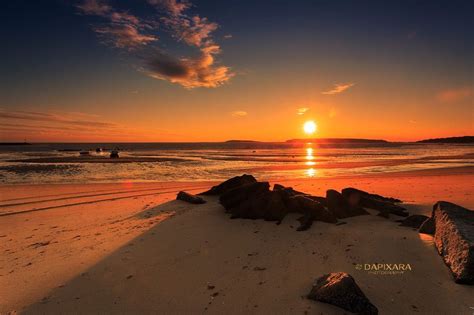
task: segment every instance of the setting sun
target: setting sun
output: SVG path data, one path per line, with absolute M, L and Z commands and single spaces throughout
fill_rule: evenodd
M 308 121 L 304 123 L 303 128 L 305 133 L 309 135 L 313 134 L 316 131 L 317 127 L 316 123 L 313 121 Z

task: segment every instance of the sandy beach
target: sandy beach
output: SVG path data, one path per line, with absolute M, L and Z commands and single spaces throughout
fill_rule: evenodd
M 5 1 L 0 22 L 5 39 L 1 52 L 0 117 L 0 315 L 35 314 L 253 314 L 474 315 L 474 161 L 473 0 L 445 1 L 261 1 L 155 0 L 133 1 L 101 0 Z
M 194 205 L 174 200 L 179 189 L 195 193 L 205 190 L 216 183 L 208 182 L 84 184 L 78 185 L 4 185 L 0 187 L 0 312 L 89 314 L 94 313 L 185 313 L 236 314 L 244 313 L 283 314 L 293 313 L 322 314 L 344 314 L 343 309 L 306 299 L 313 281 L 325 273 L 343 271 L 352 274 L 363 291 L 382 314 L 472 314 L 474 287 L 455 284 L 448 269 L 432 244 L 432 238 L 394 222 L 398 218 L 394 216 L 389 220 L 374 215 L 354 217 L 342 220 L 348 223 L 340 226 L 316 221 L 308 231 L 296 233 L 297 217 L 289 214 L 280 225 L 262 220 L 230 220 L 215 197 L 205 197 L 207 204 Z M 403 200 L 410 214 L 430 214 L 432 205 L 439 200 L 447 200 L 472 209 L 474 204 L 471 187 L 474 177 L 473 168 L 460 168 L 455 170 L 435 170 L 352 177 L 299 179 L 274 181 L 314 195 L 323 195 L 328 188 L 339 189 L 350 186 Z M 381 263 L 411 264 L 413 270 L 394 275 L 378 275 L 355 269 L 358 264 Z

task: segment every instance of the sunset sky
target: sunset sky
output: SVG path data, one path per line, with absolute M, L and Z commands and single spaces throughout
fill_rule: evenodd
M 274 141 L 305 137 L 302 126 L 305 121 L 314 120 L 318 126 L 317 137 L 375 138 L 400 141 L 474 134 L 474 1 L 342 1 L 337 0 L 279 1 L 209 1 L 147 0 L 119 1 L 79 0 L 25 1 L 19 0 L 0 3 L 2 44 L 0 50 L 0 141 L 61 142 L 150 141 L 218 141 L 230 139 L 246 139 Z

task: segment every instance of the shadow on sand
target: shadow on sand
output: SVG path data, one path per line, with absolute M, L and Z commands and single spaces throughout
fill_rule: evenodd
M 174 313 L 225 313 L 229 314 L 254 313 L 306 313 L 343 314 L 342 309 L 326 304 L 304 299 L 316 277 L 329 272 L 344 271 L 351 273 L 369 298 L 379 309 L 382 314 L 431 313 L 458 313 L 468 310 L 468 303 L 472 298 L 473 288 L 454 284 L 448 270 L 435 250 L 410 229 L 374 215 L 344 219 L 349 223 L 341 226 L 317 222 L 307 232 L 296 232 L 296 216 L 288 215 L 280 226 L 260 220 L 230 220 L 214 197 L 206 197 L 208 204 L 192 205 L 179 201 L 172 201 L 141 212 L 127 219 L 140 220 L 166 215 L 167 219 L 162 221 L 109 255 L 80 275 L 53 291 L 44 299 L 27 307 L 23 313 L 68 313 L 81 314 L 112 313 Z M 395 263 L 411 264 L 412 271 L 397 275 L 375 275 L 355 268 L 356 264 Z M 410 212 L 429 212 L 426 207 L 409 204 Z

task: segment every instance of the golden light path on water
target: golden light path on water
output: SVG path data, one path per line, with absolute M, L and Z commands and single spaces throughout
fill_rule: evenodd
M 316 164 L 316 161 L 314 161 L 315 157 L 314 156 L 312 145 L 311 143 L 307 143 L 308 147 L 306 149 L 306 157 L 305 155 L 306 160 L 305 165 L 309 166 L 309 168 L 305 170 L 305 173 L 307 177 L 315 177 L 317 174 L 317 170 L 311 166 L 317 165 Z

